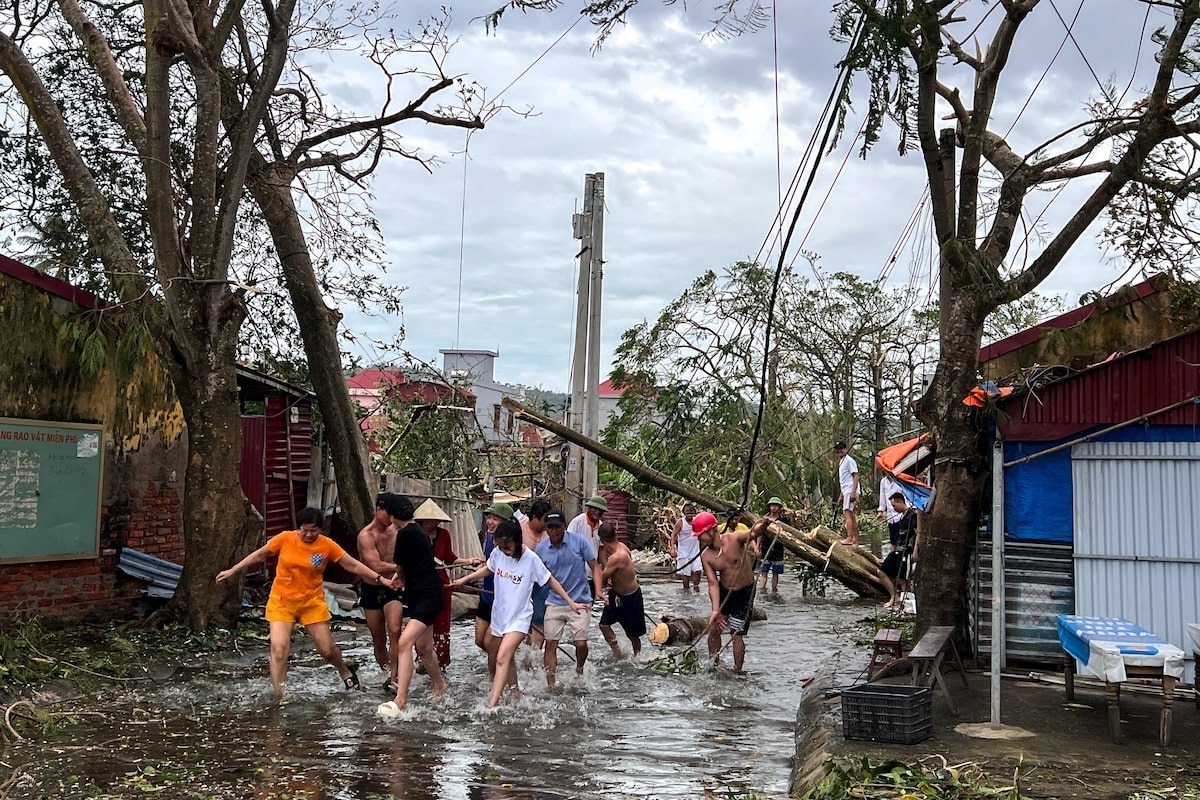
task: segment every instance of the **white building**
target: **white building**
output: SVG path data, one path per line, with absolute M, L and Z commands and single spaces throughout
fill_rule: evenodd
M 511 441 L 520 440 L 518 426 L 511 411 L 501 405 L 502 397 L 509 396 L 522 403 L 526 400 L 525 386 L 496 382 L 494 375 L 494 363 L 499 354 L 495 351 L 474 349 L 440 349 L 443 359 L 443 373 L 455 385 L 469 388 L 476 398 L 476 416 L 485 439 L 490 442 Z

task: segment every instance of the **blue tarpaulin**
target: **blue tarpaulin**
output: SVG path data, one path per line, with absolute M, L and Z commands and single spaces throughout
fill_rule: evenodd
M 1005 526 L 1008 540 L 1069 543 L 1073 541 L 1073 490 L 1070 447 L 1005 469 Z M 1173 425 L 1134 425 L 1096 437 L 1094 441 L 1199 441 L 1200 433 L 1191 426 Z M 1004 460 L 1008 462 L 1052 448 L 1070 440 L 1046 442 L 1004 442 Z

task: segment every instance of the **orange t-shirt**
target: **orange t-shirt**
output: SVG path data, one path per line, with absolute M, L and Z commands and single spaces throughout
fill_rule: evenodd
M 270 593 L 281 599 L 302 601 L 323 595 L 323 571 L 329 562 L 339 562 L 346 554 L 345 550 L 331 539 L 319 534 L 312 544 L 305 544 L 298 531 L 284 531 L 267 541 L 268 550 L 278 556 L 275 579 Z

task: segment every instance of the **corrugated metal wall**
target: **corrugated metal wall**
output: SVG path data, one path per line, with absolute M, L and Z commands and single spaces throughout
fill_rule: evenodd
M 307 402 L 296 402 L 288 396 L 275 394 L 266 396 L 265 473 L 265 530 L 268 537 L 284 530 L 295 529 L 295 514 L 306 506 L 311 465 L 312 446 L 311 405 Z
M 1007 540 L 1005 544 L 1005 642 L 1006 666 L 1014 662 L 1051 666 L 1062 664 L 1062 651 L 1057 636 L 1056 615 L 1074 613 L 1074 596 L 1072 586 L 1072 549 L 1070 545 Z M 991 619 L 992 573 L 990 533 L 986 529 L 981 532 L 972 561 L 969 604 L 975 653 L 982 658 L 990 657 L 992 632 Z
M 1127 618 L 1190 653 L 1192 648 L 1184 623 L 1200 621 L 1200 601 L 1196 598 L 1200 579 L 1200 520 L 1200 442 L 1090 442 L 1072 447 L 1072 471 L 1075 536 L 1076 609 L 1079 614 Z M 1193 666 L 1189 660 L 1187 680 L 1192 680 Z
M 431 497 L 453 520 L 448 524 L 455 552 L 460 558 L 483 557 L 482 548 L 478 537 L 479 521 L 473 511 L 473 505 L 467 500 L 461 483 L 437 480 L 425 480 L 406 476 L 386 475 L 385 480 L 386 490 L 409 497 L 416 505 Z

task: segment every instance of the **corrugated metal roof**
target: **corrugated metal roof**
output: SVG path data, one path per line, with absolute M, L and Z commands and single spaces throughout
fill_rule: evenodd
M 997 426 L 1006 441 L 1048 441 L 1076 435 L 1092 428 L 1129 421 L 1200 394 L 1200 328 L 1089 368 L 1025 394 L 1014 395 L 999 403 L 1002 413 Z M 1153 417 L 1148 424 L 1200 424 L 1200 407 L 1190 405 Z
M 149 586 L 142 591 L 152 597 L 171 598 L 175 591 L 182 572 L 182 566 L 125 546 L 120 552 L 118 566 L 121 571 L 133 578 L 147 582 Z

